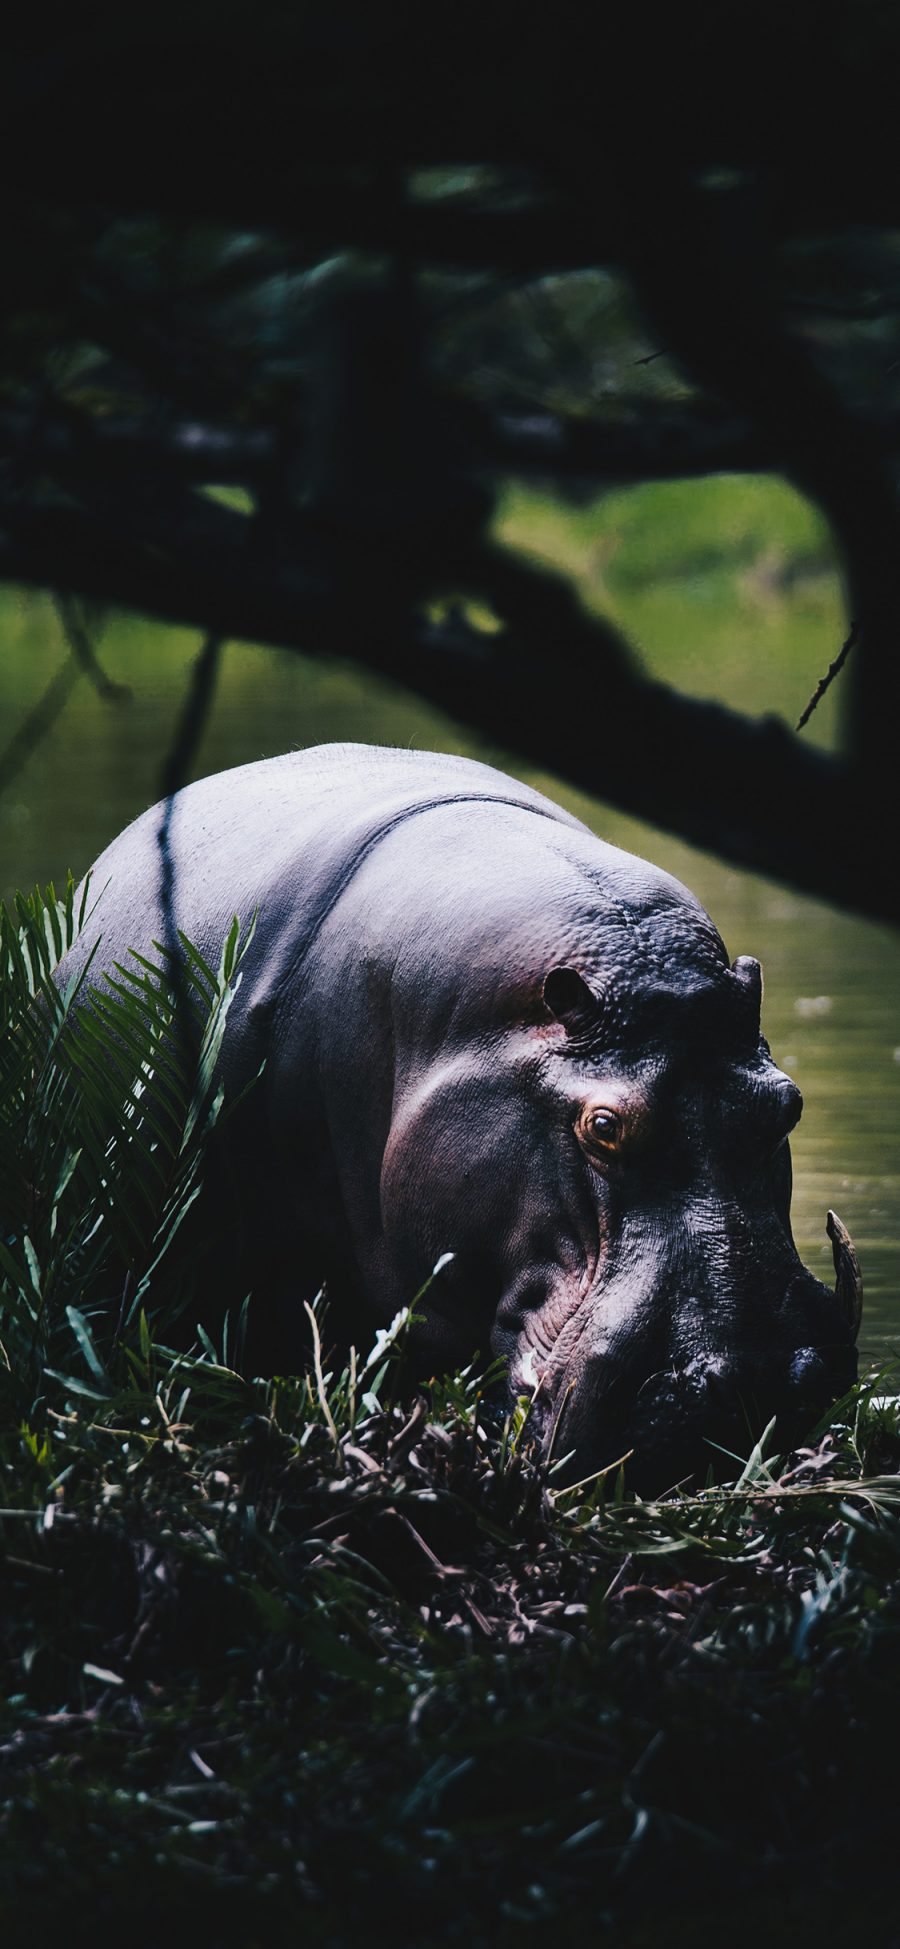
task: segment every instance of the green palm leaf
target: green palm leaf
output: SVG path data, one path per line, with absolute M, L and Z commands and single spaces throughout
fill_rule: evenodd
M 61 898 L 49 887 L 0 906 L 0 1342 L 5 1350 L 6 1385 L 16 1388 L 23 1412 L 38 1393 L 45 1368 L 65 1366 L 74 1351 L 97 1381 L 116 1339 L 130 1319 L 145 1312 L 154 1328 L 189 1296 L 169 1248 L 200 1192 L 205 1149 L 225 1106 L 217 1071 L 229 1012 L 241 979 L 241 963 L 250 939 L 234 920 L 215 969 L 183 935 L 177 960 L 159 945 L 154 959 L 135 954 L 95 985 L 90 964 L 76 977 L 55 979 L 59 964 L 83 927 L 87 911 L 87 887 L 78 903 L 71 877 Z

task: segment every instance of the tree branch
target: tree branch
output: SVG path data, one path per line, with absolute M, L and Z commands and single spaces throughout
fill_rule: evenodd
M 411 688 L 517 757 L 550 769 L 579 787 L 751 867 L 882 917 L 900 919 L 900 890 L 865 843 L 873 805 L 864 778 L 840 761 L 803 745 L 777 720 L 750 721 L 721 706 L 692 700 L 639 676 L 615 631 L 582 611 L 568 583 L 492 547 L 422 550 L 416 599 L 410 603 L 407 564 L 312 522 L 299 524 L 288 541 L 260 553 L 250 520 L 189 496 L 173 507 L 165 535 L 149 543 L 77 510 L 10 511 L 0 535 L 0 575 L 40 586 L 61 586 L 219 634 L 354 658 Z M 486 635 L 455 617 L 444 627 L 428 623 L 419 606 L 428 588 L 455 588 L 489 602 L 506 624 L 499 635 Z
M 858 638 L 858 624 L 853 621 L 850 631 L 837 655 L 830 664 L 825 674 L 819 681 L 802 712 L 795 728 L 797 732 L 801 731 L 812 716 L 821 700 L 839 673 Z
M 634 175 L 634 267 L 639 291 L 658 328 L 692 375 L 748 416 L 765 439 L 781 443 L 786 471 L 823 509 L 846 556 L 850 610 L 858 621 L 859 649 L 855 660 L 856 724 L 853 728 L 854 756 L 870 795 L 893 799 L 897 723 L 900 718 L 900 579 L 897 499 L 886 455 L 868 425 L 853 415 L 813 365 L 805 348 L 781 327 L 772 288 L 771 239 L 767 209 L 753 193 L 703 195 L 689 178 L 676 170 L 663 177 Z
M 635 413 L 601 420 L 550 413 L 497 412 L 468 402 L 452 402 L 457 441 L 468 447 L 470 465 L 497 473 L 567 482 L 631 482 L 697 477 L 719 472 L 786 470 L 790 463 L 790 444 L 754 427 L 749 419 L 704 401 L 689 410 L 648 403 Z M 192 419 L 159 424 L 151 419 L 0 409 L 0 447 L 29 475 L 47 474 L 60 483 L 80 486 L 94 476 L 121 481 L 131 488 L 150 473 L 183 484 L 234 484 L 257 490 L 282 472 L 291 455 L 282 429 L 268 426 L 229 427 Z M 900 448 L 900 413 L 885 414 L 877 425 L 864 422 L 872 440 L 887 452 Z M 302 459 L 301 432 L 296 434 L 293 464 L 297 469 Z

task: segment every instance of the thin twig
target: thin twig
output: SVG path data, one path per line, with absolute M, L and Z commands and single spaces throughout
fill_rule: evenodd
M 798 732 L 803 729 L 820 701 L 843 666 L 859 635 L 859 623 L 853 620 L 849 634 L 837 656 L 830 665 L 825 675 L 819 682 L 800 717 L 795 728 Z
M 0 755 L 0 793 L 6 790 L 50 730 L 66 704 L 79 674 L 79 668 L 71 657 L 67 657 L 65 663 L 56 672 L 40 698 L 17 729 Z
M 206 636 L 193 668 L 190 685 L 172 745 L 162 766 L 161 783 L 164 806 L 157 834 L 157 842 L 160 854 L 160 889 L 165 945 L 174 949 L 178 941 L 174 917 L 175 872 L 171 848 L 171 823 L 175 796 L 185 781 L 204 729 L 213 693 L 222 641 L 218 634 L 211 632 Z
M 189 1003 L 183 959 L 179 951 L 178 932 L 175 914 L 176 872 L 171 840 L 171 827 L 176 795 L 186 780 L 206 723 L 213 693 L 223 639 L 215 632 L 207 633 L 192 669 L 190 682 L 172 746 L 166 756 L 161 771 L 163 806 L 156 837 L 160 864 L 159 890 L 162 924 L 162 943 L 167 953 L 174 1003 L 175 1028 L 186 1079 L 191 1075 L 199 1048 L 197 1027 Z
M 165 759 L 161 775 L 161 794 L 169 800 L 183 785 L 203 732 L 212 698 L 223 638 L 215 632 L 208 632 L 194 664 L 189 687 L 173 744 Z
M 132 695 L 130 688 L 111 679 L 100 664 L 89 634 L 78 612 L 76 601 L 72 596 L 54 592 L 52 599 L 72 657 L 88 677 L 98 694 L 107 701 L 116 702 L 129 701 Z

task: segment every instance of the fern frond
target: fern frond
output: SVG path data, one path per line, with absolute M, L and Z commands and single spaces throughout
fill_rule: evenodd
M 98 982 L 92 962 L 67 979 L 63 963 L 88 915 L 87 886 L 78 902 L 71 877 L 60 899 L 51 886 L 0 906 L 0 1336 L 6 1352 L 5 1381 L 16 1378 L 25 1411 L 51 1364 L 69 1366 L 73 1337 L 96 1383 L 97 1369 L 86 1351 L 86 1333 L 98 1363 L 124 1322 L 143 1313 L 157 1326 L 178 1289 L 178 1274 L 169 1275 L 171 1245 L 200 1193 L 206 1146 L 225 1105 L 218 1072 L 227 1020 L 249 939 L 234 920 L 214 969 L 184 935 L 177 964 L 162 946 L 154 959 L 136 953 Z

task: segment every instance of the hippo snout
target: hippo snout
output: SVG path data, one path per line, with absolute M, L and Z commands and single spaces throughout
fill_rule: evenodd
M 753 1430 L 761 1413 L 768 1409 L 768 1421 L 775 1417 L 786 1427 L 799 1417 L 818 1418 L 831 1402 L 850 1387 L 855 1377 L 855 1360 L 852 1349 L 840 1346 L 804 1346 L 777 1362 L 759 1357 L 754 1362 L 716 1355 L 698 1357 L 673 1375 L 671 1406 L 675 1413 L 713 1423 L 723 1422 Z
M 658 1495 L 689 1479 L 702 1483 L 710 1472 L 720 1481 L 731 1478 L 773 1420 L 772 1453 L 784 1453 L 801 1443 L 835 1400 L 850 1388 L 857 1374 L 854 1348 L 840 1343 L 825 1343 L 738 1356 L 730 1352 L 706 1351 L 652 1374 L 626 1399 L 625 1388 L 604 1391 L 602 1371 L 590 1372 L 591 1362 L 577 1382 L 569 1377 L 557 1397 L 553 1448 L 560 1457 L 574 1450 L 575 1465 L 563 1464 L 561 1480 L 578 1481 L 627 1455 L 626 1480 L 641 1495 Z

